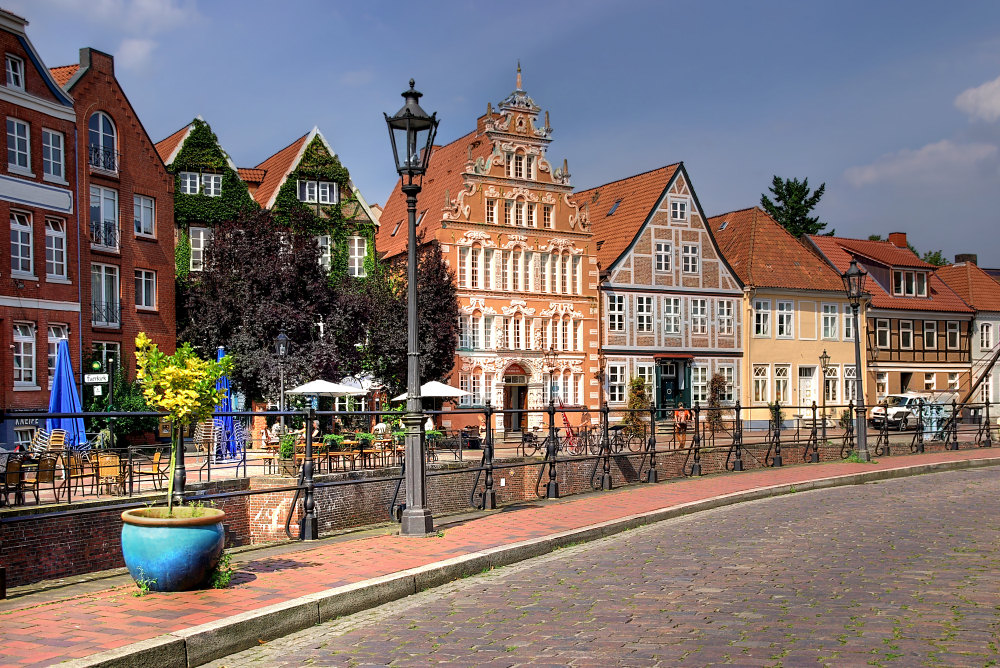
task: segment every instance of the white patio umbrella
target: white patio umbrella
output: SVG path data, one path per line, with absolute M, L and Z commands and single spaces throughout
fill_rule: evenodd
M 338 397 L 367 394 L 367 391 L 359 387 L 353 387 L 341 384 L 323 380 L 315 380 L 289 390 L 286 390 L 286 394 L 313 396 Z
M 472 393 L 437 381 L 432 381 L 421 385 L 421 398 L 455 398 L 469 395 Z M 402 401 L 408 399 L 408 393 L 405 393 L 393 398 L 392 401 Z

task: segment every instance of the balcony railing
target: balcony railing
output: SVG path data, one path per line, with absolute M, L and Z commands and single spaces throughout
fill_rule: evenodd
M 119 248 L 119 227 L 117 221 L 113 220 L 96 221 L 92 220 L 90 224 L 91 241 L 93 245 L 116 250 Z
M 121 326 L 121 305 L 120 301 L 105 302 L 95 301 L 92 304 L 92 323 L 94 326 L 118 328 Z
M 105 171 L 118 173 L 119 161 L 120 154 L 112 148 L 105 148 L 91 143 L 88 148 L 89 162 L 90 166 Z

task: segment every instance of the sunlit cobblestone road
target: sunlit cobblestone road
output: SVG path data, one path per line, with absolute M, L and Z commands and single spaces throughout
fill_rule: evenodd
M 1000 469 L 989 468 L 920 476 L 862 486 L 803 493 L 722 509 L 652 526 L 454 583 L 375 610 L 331 622 L 216 662 L 215 666 L 272 665 L 377 665 L 422 666 L 441 663 L 466 666 L 739 665 L 743 666 L 884 665 L 990 666 L 1000 662 Z

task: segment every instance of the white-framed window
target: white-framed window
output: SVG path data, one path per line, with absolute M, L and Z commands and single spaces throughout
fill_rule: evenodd
M 672 221 L 686 221 L 688 218 L 688 201 L 683 199 L 675 199 L 670 201 L 670 216 Z
M 496 224 L 497 220 L 498 201 L 495 199 L 486 199 L 485 222 L 488 224 Z
M 7 87 L 21 90 L 25 90 L 25 78 L 24 61 L 19 57 L 8 54 L 6 56 L 6 83 Z
M 474 289 L 480 289 L 480 267 L 479 262 L 480 260 L 481 248 L 478 247 L 474 247 L 469 250 L 469 269 L 470 277 L 469 286 Z
M 553 226 L 552 205 L 547 204 L 543 204 L 542 211 L 543 227 L 550 230 Z
M 360 236 L 350 236 L 348 240 L 349 263 L 348 267 L 350 276 L 357 277 L 366 277 L 366 271 L 364 262 L 367 254 L 367 238 Z
M 770 337 L 770 318 L 771 304 L 770 300 L 762 299 L 754 300 L 754 336 L 761 337 Z
M 514 208 L 514 201 L 505 198 L 504 203 L 504 224 L 512 227 L 515 223 L 513 210 Z
M 470 406 L 472 399 L 470 383 L 471 375 L 467 373 L 461 373 L 459 376 L 459 388 L 465 392 L 470 394 L 465 394 L 460 397 L 458 402 L 459 406 Z
M 697 245 L 683 245 L 682 266 L 683 273 L 699 273 L 699 249 Z
M 332 267 L 332 254 L 333 250 L 332 243 L 332 237 L 329 235 L 317 235 L 317 246 L 319 250 L 319 264 L 325 271 L 329 271 Z
M 35 324 L 28 322 L 14 322 L 13 327 L 13 369 L 15 386 L 35 386 Z
M 19 451 L 28 451 L 37 430 L 35 426 L 28 426 L 24 427 L 14 427 L 14 444 Z
M 822 304 L 822 337 L 825 339 L 834 340 L 838 340 L 839 327 L 838 323 L 839 309 L 838 305 L 834 304 Z
M 923 346 L 925 350 L 933 350 L 937 349 L 938 330 L 936 321 L 923 321 Z
M 209 197 L 217 197 L 221 196 L 222 178 L 223 175 L 218 173 L 203 173 L 201 176 L 203 194 Z
M 876 319 L 876 344 L 879 349 L 884 351 L 890 348 L 890 321 L 887 319 Z
M 64 143 L 64 137 L 62 133 L 43 128 L 42 137 L 43 178 L 63 182 L 65 177 L 64 162 L 65 158 Z
M 119 267 L 112 265 L 93 263 L 91 269 L 91 288 L 92 322 L 93 326 L 110 327 L 119 327 L 121 323 L 120 280 Z
M 671 269 L 671 244 L 658 242 L 655 246 L 655 272 L 669 272 Z
M 25 173 L 30 173 L 30 131 L 28 123 L 18 119 L 7 118 L 7 142 L 8 164 L 9 170 Z
M 51 388 L 54 376 L 57 355 L 58 349 L 58 345 L 61 340 L 68 340 L 69 332 L 68 325 L 62 324 L 50 323 L 47 327 L 47 350 L 48 386 Z
M 776 318 L 777 324 L 777 329 L 776 333 L 778 338 L 792 338 L 794 335 L 794 302 L 790 301 L 778 301 Z
M 524 155 L 516 152 L 513 157 L 513 178 L 524 179 Z
M 156 290 L 156 272 L 151 270 L 139 269 L 135 269 L 135 301 L 137 309 L 148 310 L 155 310 L 157 307 Z
M 701 298 L 693 298 L 690 303 L 691 311 L 691 330 L 693 334 L 707 334 L 708 328 L 708 304 L 707 299 Z
M 200 178 L 198 173 L 194 172 L 180 172 L 179 176 L 180 182 L 180 190 L 181 194 L 197 195 L 200 191 Z
M 609 331 L 621 332 L 625 331 L 625 299 L 624 295 L 608 295 L 608 323 Z
M 681 299 L 676 297 L 665 297 L 663 301 L 664 313 L 664 334 L 671 335 L 675 335 L 680 334 L 681 318 Z
M 696 404 L 706 404 L 708 400 L 708 368 L 695 366 L 691 370 L 692 396 L 692 402 Z
M 116 128 L 110 116 L 103 112 L 99 111 L 91 115 L 88 122 L 88 156 L 89 164 L 93 167 L 107 171 L 114 172 L 118 171 L 118 159 L 116 135 Z
M 495 316 L 491 315 L 487 315 L 483 317 L 484 328 L 483 344 L 485 350 L 492 350 L 495 348 L 494 333 L 494 320 Z
M 66 242 L 65 221 L 54 218 L 46 218 L 46 276 L 50 278 L 67 279 Z
M 483 405 L 482 386 L 482 375 L 481 371 L 477 369 L 471 374 L 470 383 L 471 401 L 472 405 L 477 406 Z
M 459 348 L 464 349 L 468 349 L 470 346 L 470 318 L 466 315 L 459 315 Z
M 10 218 L 10 236 L 11 270 L 14 275 L 33 276 L 34 271 L 33 256 L 33 225 L 31 216 L 25 212 L 11 211 Z
M 118 192 L 114 189 L 90 185 L 90 231 L 92 245 L 104 248 L 115 250 L 119 249 L 119 221 Z
M 636 373 L 637 377 L 641 378 L 646 388 L 647 395 L 652 401 L 653 395 L 654 371 L 654 365 L 647 363 L 638 363 L 636 366 Z
M 956 321 L 948 321 L 946 326 L 947 328 L 947 347 L 951 350 L 957 350 L 960 346 L 960 322 Z
M 733 403 L 735 394 L 735 378 L 734 367 L 729 364 L 725 364 L 718 367 L 718 371 L 724 380 L 724 385 L 720 397 L 720 402 L 728 404 Z
M 717 302 L 718 316 L 718 333 L 721 335 L 734 335 L 734 305 L 732 300 L 726 299 L 722 299 Z
M 959 373 L 952 372 L 948 374 L 948 386 L 949 390 L 954 391 L 958 391 L 960 387 L 959 380 Z
M 756 403 L 765 403 L 770 400 L 769 389 L 769 380 L 770 370 L 767 364 L 754 364 L 752 372 L 753 378 L 753 401 Z
M 843 391 L 843 397 L 845 402 L 857 402 L 857 383 L 856 366 L 852 365 L 845 365 L 843 375 L 844 388 Z
M 467 247 L 458 247 L 458 261 L 457 282 L 458 288 L 464 288 L 468 287 L 468 269 L 469 257 L 471 249 Z
M 993 384 L 993 372 L 987 374 L 980 387 L 980 401 L 983 403 L 990 403 L 992 399 L 991 389 Z
M 653 332 L 653 297 L 638 296 L 636 299 L 636 328 L 638 332 Z
M 155 236 L 155 201 L 153 198 L 137 194 L 133 196 L 134 204 L 134 230 L 136 235 L 150 237 Z
M 479 315 L 472 315 L 469 319 L 469 347 L 474 350 L 477 350 L 481 349 L 481 331 L 482 317 Z
M 899 332 L 900 348 L 903 349 L 909 350 L 913 348 L 913 322 L 908 320 L 901 320 L 899 323 Z
M 609 403 L 623 403 L 626 398 L 626 388 L 627 382 L 626 365 L 622 364 L 609 364 L 607 367 L 608 389 L 608 399 Z
M 936 390 L 936 373 L 930 372 L 926 372 L 924 375 L 924 391 L 932 391 Z
M 854 337 L 854 321 L 852 308 L 848 305 L 844 305 L 844 310 L 843 318 L 844 326 L 844 341 L 852 341 Z
M 926 297 L 926 292 L 927 276 L 926 272 L 895 270 L 893 272 L 893 295 L 898 296 L 914 297 L 912 296 Z
M 583 275 L 581 271 L 582 263 L 582 258 L 579 256 L 574 256 L 571 258 L 573 266 L 572 273 L 575 278 L 574 282 L 575 286 L 575 294 L 581 295 L 583 290 Z
M 791 365 L 775 365 L 774 369 L 775 385 L 775 393 L 774 400 L 783 404 L 789 404 L 791 395 L 790 390 Z
M 92 351 L 93 357 L 101 363 L 102 367 L 105 371 L 110 370 L 110 362 L 120 363 L 121 358 L 120 353 L 120 344 L 116 342 L 106 342 L 96 341 L 92 343 Z
M 335 204 L 339 201 L 339 185 L 335 182 L 308 180 L 297 180 L 297 196 L 298 200 L 304 203 Z
M 488 290 L 492 290 L 495 288 L 494 281 L 494 249 L 484 249 L 483 276 L 483 289 Z
M 189 228 L 190 251 L 190 271 L 202 271 L 204 268 L 205 254 L 205 250 L 212 237 L 212 232 L 211 228 L 193 226 Z
M 882 401 L 888 394 L 888 372 L 876 372 L 876 397 L 878 401 Z
M 992 333 L 992 324 L 988 323 L 982 323 L 980 327 L 980 346 L 981 350 L 989 350 L 993 348 Z
M 832 403 L 836 404 L 839 400 L 840 378 L 840 367 L 837 365 L 828 365 L 825 371 L 824 386 L 824 394 L 825 400 L 828 404 Z

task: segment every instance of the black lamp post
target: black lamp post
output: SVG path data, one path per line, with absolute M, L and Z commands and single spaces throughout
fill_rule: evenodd
M 543 361 L 549 375 L 548 394 L 550 401 L 554 401 L 554 396 L 552 391 L 553 383 L 553 376 L 557 358 L 557 354 L 554 348 L 550 346 L 543 355 Z
M 403 418 L 405 429 L 405 461 L 406 503 L 401 519 L 401 534 L 423 536 L 433 531 L 433 518 L 426 504 L 426 491 L 423 423 L 421 413 L 418 325 L 417 318 L 417 258 L 416 211 L 417 195 L 421 190 L 423 176 L 426 172 L 438 123 L 436 113 L 429 115 L 419 106 L 418 101 L 422 94 L 414 89 L 414 80 L 410 79 L 410 88 L 402 93 L 405 105 L 392 117 L 384 114 L 390 136 L 397 171 L 401 178 L 401 190 L 406 195 L 408 218 L 407 294 L 408 314 L 408 360 L 406 413 Z
M 279 368 L 279 410 L 280 414 L 279 419 L 281 434 L 284 435 L 285 431 L 284 408 L 285 404 L 284 379 L 284 364 L 289 350 L 290 340 L 288 336 L 282 331 L 274 340 L 275 352 L 278 358 Z
M 871 461 L 867 445 L 867 438 L 866 429 L 867 421 L 863 383 L 860 342 L 859 321 L 859 310 L 868 273 L 858 267 L 856 260 L 852 258 L 849 268 L 842 276 L 844 287 L 852 308 L 856 362 L 855 365 L 857 401 L 856 405 L 855 430 L 857 437 L 857 456 L 862 461 Z
M 822 354 L 819 358 L 821 365 L 823 377 L 822 390 L 822 438 L 824 446 L 826 446 L 827 440 L 827 423 L 826 396 L 827 370 L 831 359 L 826 350 L 824 349 Z M 818 456 L 816 456 L 814 461 L 818 463 Z M 813 454 L 818 455 L 818 453 Z

